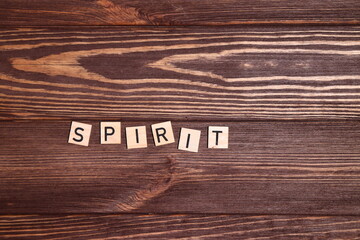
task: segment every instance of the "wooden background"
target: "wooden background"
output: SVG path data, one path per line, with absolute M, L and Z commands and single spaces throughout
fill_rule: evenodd
M 360 2 L 352 0 L 273 1 L 199 0 L 136 1 L 120 0 L 58 0 L 1 0 L 0 8 L 0 239 L 263 239 L 360 239 Z M 150 147 L 139 150 L 127 150 L 125 145 L 99 145 L 99 121 L 120 120 L 126 126 L 147 125 Z M 199 153 L 190 153 L 177 150 L 175 144 L 155 148 L 150 133 L 150 124 L 172 120 L 177 141 L 180 127 L 199 129 L 202 133 Z M 72 119 L 93 124 L 89 148 L 66 144 Z M 230 127 L 230 149 L 206 149 L 206 128 L 210 125 L 221 125 Z

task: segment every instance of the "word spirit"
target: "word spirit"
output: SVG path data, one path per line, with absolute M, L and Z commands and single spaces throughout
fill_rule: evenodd
M 175 141 L 173 130 L 171 122 L 168 121 L 151 125 L 151 130 L 155 146 L 160 146 L 176 142 Z M 100 122 L 100 144 L 121 144 L 121 122 Z M 145 148 L 148 147 L 146 126 L 125 127 L 127 149 Z M 88 146 L 92 129 L 92 125 L 73 121 L 71 125 L 68 143 L 84 146 Z M 181 150 L 193 152 L 198 152 L 201 134 L 201 131 L 187 128 L 180 128 L 180 136 L 178 144 L 178 149 Z M 208 126 L 208 148 L 224 149 L 228 148 L 229 127 L 224 126 Z

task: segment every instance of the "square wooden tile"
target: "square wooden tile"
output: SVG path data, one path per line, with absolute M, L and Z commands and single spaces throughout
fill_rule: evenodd
M 168 144 L 173 143 L 175 142 L 171 121 L 166 121 L 168 122 L 164 122 L 151 125 L 155 146 L 159 146 Z
M 100 125 L 100 143 L 103 144 L 121 144 L 121 122 L 101 122 Z
M 225 126 L 209 126 L 208 129 L 208 148 L 213 148 L 224 149 L 228 148 L 229 128 Z
M 193 152 L 198 152 L 199 146 L 200 141 L 201 131 L 192 129 L 185 128 L 181 128 L 180 133 L 180 137 L 178 145 L 178 149 L 181 150 Z
M 142 148 L 146 148 L 147 146 L 147 141 L 146 126 L 139 126 L 135 127 L 126 127 L 126 134 L 127 148 L 129 149 Z
M 72 122 L 69 135 L 68 143 L 84 146 L 88 146 L 91 133 L 92 125 L 78 122 L 74 121 L 72 121 Z

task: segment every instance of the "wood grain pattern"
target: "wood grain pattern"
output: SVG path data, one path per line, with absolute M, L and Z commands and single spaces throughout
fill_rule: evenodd
M 0 0 L 0 239 L 263 239 L 360 239 L 360 119 L 360 0 L 306 0 L 302 1 L 246 0 L 163 0 L 155 1 L 123 0 L 35 0 Z M 140 149 L 127 149 L 123 133 L 122 145 L 100 145 L 99 140 L 99 121 L 121 120 L 123 132 L 126 127 L 146 125 L 149 147 Z M 71 120 L 81 120 L 94 125 L 89 147 L 67 144 Z M 173 120 L 176 143 L 155 148 L 150 131 L 150 124 Z M 207 127 L 211 125 L 230 126 L 229 149 L 206 149 Z M 199 154 L 176 150 L 181 126 L 202 131 Z
M 0 5 L 0 24 L 4 26 L 14 25 L 19 26 L 68 25 L 219 25 L 242 24 L 359 24 L 360 8 L 359 0 L 311 0 L 296 1 L 256 0 L 251 1 L 241 0 L 209 0 L 205 1 L 199 0 L 169 0 L 151 1 L 129 0 L 74 0 L 70 1 L 64 0 L 51 1 L 47 0 L 28 1 L 24 0 L 1 0 Z
M 134 215 L 52 215 L 48 216 L 28 215 L 10 215 L 0 216 L 0 235 L 4 239 L 45 239 L 49 240 L 70 239 L 86 239 L 90 240 L 107 239 L 223 239 L 251 239 L 255 240 L 278 239 L 358 239 L 360 232 L 360 217 L 348 216 L 253 216 L 229 215 L 186 215 L 182 214 L 174 215 Z
M 52 122 L 32 121 L 30 122 L 3 122 L 0 126 L 0 138 L 5 140 L 0 144 L 0 214 L 69 213 L 116 213 L 120 212 L 155 213 L 201 213 L 262 214 L 291 214 L 356 215 L 360 214 L 360 181 L 359 176 L 360 154 L 360 126 L 358 121 L 330 122 L 285 121 L 271 122 L 216 122 L 216 125 L 230 126 L 229 149 L 206 149 L 206 134 L 207 122 L 173 122 L 177 142 L 181 126 L 202 130 L 199 153 L 191 153 L 177 150 L 177 143 L 158 147 L 154 146 L 151 134 L 148 135 L 149 148 L 128 150 L 125 145 L 100 145 L 99 140 L 99 122 L 93 122 L 93 131 L 89 147 L 67 144 L 70 122 L 50 121 Z M 121 127 L 140 126 L 139 122 L 123 122 Z M 147 122 L 147 127 L 154 122 Z
M 183 28 L 179 29 L 163 28 L 117 28 L 85 28 L 27 29 L 7 29 L 0 33 L 0 120 L 23 119 L 116 119 L 120 116 L 124 119 L 134 120 L 141 119 L 180 120 L 309 119 L 355 119 L 359 118 L 360 90 L 359 84 L 360 78 L 359 68 L 360 56 L 360 29 L 355 27 L 303 28 Z

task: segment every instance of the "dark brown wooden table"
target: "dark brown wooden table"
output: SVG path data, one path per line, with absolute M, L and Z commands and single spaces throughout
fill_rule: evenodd
M 0 239 L 278 239 L 360 239 L 360 1 L 348 0 L 276 1 L 194 0 L 189 1 L 69 0 L 1 0 L 0 8 Z M 122 145 L 101 145 L 99 139 L 99 121 L 122 121 Z M 72 120 L 94 125 L 89 148 L 66 143 Z M 159 147 L 154 147 L 149 125 L 171 120 L 177 143 Z M 180 127 L 202 130 L 199 153 L 184 152 L 176 149 Z M 147 125 L 149 147 L 142 149 L 126 149 L 124 127 Z M 229 149 L 207 149 L 207 126 L 230 126 Z

